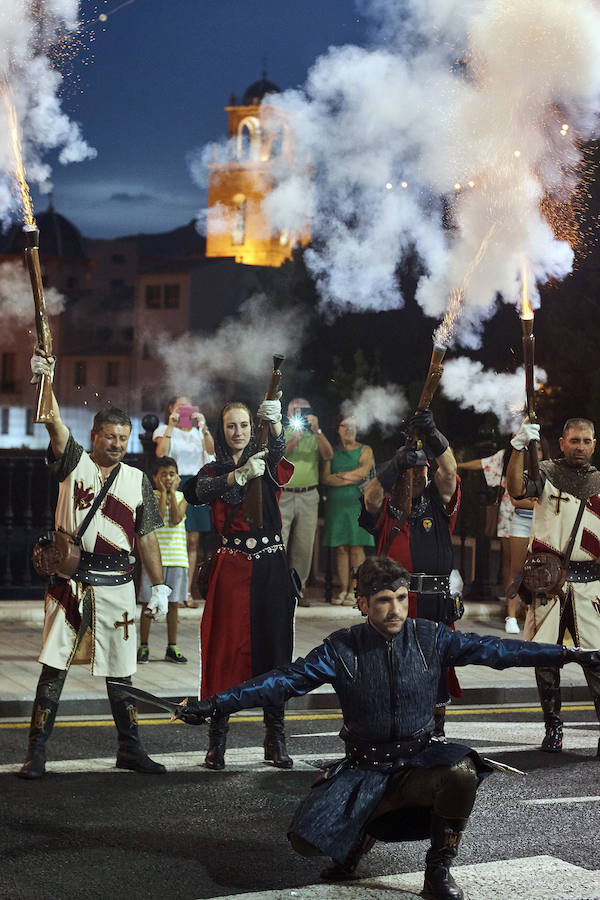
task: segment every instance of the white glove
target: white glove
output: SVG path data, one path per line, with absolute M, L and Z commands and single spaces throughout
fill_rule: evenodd
M 34 352 L 30 361 L 31 369 L 33 376 L 30 383 L 35 384 L 41 380 L 41 376 L 45 375 L 49 376 L 52 382 L 53 378 L 55 365 L 55 360 L 48 361 L 45 357 Z
M 516 451 L 521 451 L 526 449 L 531 441 L 540 441 L 540 428 L 539 424 L 530 423 L 528 418 L 523 420 L 523 421 L 518 431 L 511 441 L 512 446 Z
M 257 418 L 272 423 L 276 423 L 280 422 L 282 418 L 281 409 L 281 403 L 279 399 L 274 400 L 263 400 L 257 411 Z
M 152 586 L 151 598 L 147 606 L 147 611 L 151 614 L 155 621 L 161 621 L 165 619 L 168 611 L 168 599 L 171 593 L 171 588 L 164 584 L 158 584 Z
M 234 470 L 234 478 L 237 483 L 242 486 L 251 480 L 264 474 L 266 466 L 265 458 L 268 452 L 267 450 L 262 450 L 251 456 L 244 465 Z

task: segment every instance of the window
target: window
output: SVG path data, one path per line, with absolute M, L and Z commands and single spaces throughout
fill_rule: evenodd
M 0 390 L 5 393 L 13 393 L 16 389 L 16 353 L 7 352 L 2 354 L 0 369 Z
M 74 386 L 85 386 L 87 382 L 87 361 L 75 361 L 74 366 L 73 382 Z
M 26 435 L 34 435 L 33 420 L 33 409 L 29 408 L 26 408 L 25 413 L 25 431 Z
M 1 410 L 1 417 L 0 430 L 2 434 L 9 434 L 9 421 L 10 409 L 7 407 L 3 407 Z
M 150 346 L 148 342 L 144 342 L 143 344 L 142 351 L 142 358 L 143 360 L 147 360 L 151 358 Z
M 124 279 L 120 278 L 114 278 L 110 280 L 110 291 L 114 293 L 120 292 L 123 288 L 125 284 Z
M 172 309 L 179 307 L 180 293 L 180 284 L 166 284 L 164 287 L 164 307 Z
M 125 263 L 125 258 L 123 254 L 117 253 L 115 253 L 111 255 L 111 263 L 120 265 Z
M 231 242 L 235 246 L 239 246 L 245 244 L 246 216 L 246 202 L 245 200 L 233 206 L 233 218 Z
M 161 302 L 161 285 L 147 285 L 145 291 L 146 307 L 153 309 L 160 308 Z
M 132 326 L 128 326 L 123 328 L 121 333 L 124 340 L 128 342 L 132 342 L 134 335 L 134 330 Z
M 71 276 L 70 275 L 67 279 L 67 290 L 71 291 L 76 289 L 78 286 L 78 281 L 75 277 Z
M 109 361 L 106 365 L 106 386 L 118 386 L 119 382 L 119 361 Z

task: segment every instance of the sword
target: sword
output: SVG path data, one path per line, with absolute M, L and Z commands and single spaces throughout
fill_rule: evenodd
M 130 696 L 143 701 L 153 706 L 169 711 L 172 715 L 172 719 L 178 718 L 177 713 L 187 702 L 187 697 L 178 703 L 165 698 L 159 697 L 151 693 L 136 687 L 119 682 L 109 680 L 107 683 L 117 690 L 123 697 Z
M 509 774 L 516 774 L 521 776 L 526 777 L 527 773 L 523 771 L 500 762 L 484 757 L 482 760 L 493 768 L 501 772 Z

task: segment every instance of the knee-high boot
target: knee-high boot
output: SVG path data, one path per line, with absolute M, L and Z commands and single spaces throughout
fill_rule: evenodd
M 145 774 L 162 774 L 166 772 L 165 766 L 152 760 L 145 751 L 138 733 L 138 727 L 137 710 L 134 698 L 126 695 L 106 679 L 108 696 L 114 721 L 117 728 L 119 741 L 116 762 L 116 767 L 135 771 Z M 117 681 L 125 685 L 131 685 L 131 677 L 124 678 L 111 678 L 110 681 Z
M 459 844 L 468 820 L 464 818 L 460 819 L 451 819 L 432 814 L 431 821 L 431 845 L 426 856 L 426 865 L 424 885 L 422 896 L 428 900 L 463 900 L 465 894 L 453 878 L 450 872 L 450 866 L 457 854 Z
M 284 706 L 279 707 L 264 707 L 264 720 L 266 731 L 264 742 L 264 757 L 265 761 L 271 762 L 276 768 L 289 769 L 293 767 L 293 761 L 287 752 L 284 727 Z
M 536 680 L 542 709 L 544 715 L 545 733 L 540 749 L 545 752 L 557 753 L 562 751 L 563 729 L 563 724 L 559 714 L 561 709 L 560 678 L 558 669 L 543 667 L 535 667 Z
M 27 755 L 21 770 L 17 773 L 19 777 L 26 779 L 38 779 L 42 777 L 45 771 L 45 746 L 53 727 L 60 697 L 66 676 L 67 671 L 43 665 L 41 674 L 38 683 L 32 712 Z
M 222 770 L 225 766 L 225 755 L 227 734 L 229 729 L 229 715 L 225 714 L 217 714 L 211 717 L 208 730 L 209 736 L 209 747 L 205 759 L 205 766 L 212 770 Z

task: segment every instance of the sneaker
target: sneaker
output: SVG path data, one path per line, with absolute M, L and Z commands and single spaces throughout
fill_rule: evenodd
M 181 652 L 177 645 L 168 645 L 166 649 L 165 656 L 165 660 L 175 663 L 187 663 L 187 659 Z
M 508 615 L 505 619 L 505 632 L 511 634 L 519 634 L 520 630 L 519 626 L 515 617 L 508 617 Z
M 137 653 L 137 663 L 143 664 L 149 662 L 149 648 L 147 644 L 144 644 L 139 646 Z

